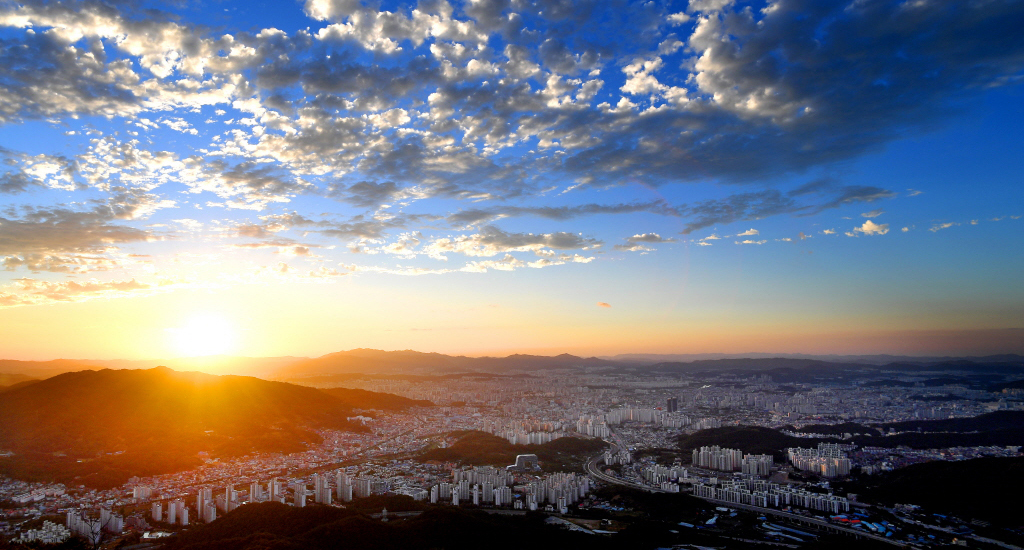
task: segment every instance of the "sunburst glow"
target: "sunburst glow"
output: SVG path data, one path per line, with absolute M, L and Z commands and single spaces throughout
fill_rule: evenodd
M 221 316 L 209 314 L 203 314 L 194 316 L 186 320 L 181 326 L 167 329 L 172 349 L 184 356 L 201 356 L 225 354 L 235 351 L 237 344 L 237 334 L 233 325 L 227 320 Z

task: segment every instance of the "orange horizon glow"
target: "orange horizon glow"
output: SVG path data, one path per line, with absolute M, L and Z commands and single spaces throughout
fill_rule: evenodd
M 163 355 L 150 354 L 89 356 L 26 354 L 3 355 L 0 360 L 31 361 L 71 360 L 80 361 L 165 361 L 172 365 L 204 365 L 199 370 L 210 372 L 218 370 L 218 364 L 237 359 L 258 359 L 283 357 L 310 358 L 358 349 L 371 349 L 389 352 L 409 351 L 471 357 L 503 357 L 516 354 L 547 356 L 569 354 L 584 357 L 605 357 L 619 355 L 700 355 L 715 354 L 738 355 L 764 354 L 793 355 L 897 355 L 914 357 L 955 356 L 980 356 L 1017 353 L 1024 354 L 1024 329 L 991 329 L 987 330 L 939 330 L 804 334 L 784 337 L 767 335 L 751 336 L 741 338 L 704 335 L 695 342 L 683 343 L 651 340 L 633 345 L 524 345 L 520 347 L 498 347 L 480 348 L 430 345 L 416 346 L 349 345 L 335 349 L 303 351 L 297 349 L 265 354 L 246 353 L 244 347 L 237 347 L 234 353 L 187 353 L 191 350 L 227 349 L 219 343 L 203 340 L 197 343 L 175 343 L 180 353 Z M 180 330 L 185 334 L 192 336 L 202 327 L 230 330 L 226 325 L 201 321 Z M 179 339 L 182 335 L 172 334 L 171 339 Z

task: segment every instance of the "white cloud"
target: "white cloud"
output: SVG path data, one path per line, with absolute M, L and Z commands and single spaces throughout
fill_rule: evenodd
M 653 249 L 644 244 L 668 243 L 675 242 L 675 238 L 662 238 L 658 233 L 653 233 L 636 234 L 626 239 L 626 244 L 622 245 L 615 245 L 615 250 L 632 251 L 640 251 L 645 252 Z
M 866 235 L 883 235 L 889 232 L 889 224 L 877 224 L 870 220 L 866 220 L 862 226 L 853 229 L 853 233 L 858 233 Z
M 492 226 L 481 228 L 481 233 L 452 237 L 438 238 L 423 248 L 425 253 L 436 258 L 443 258 L 444 254 L 453 252 L 470 256 L 489 257 L 508 252 L 523 251 L 536 251 L 548 248 L 558 250 L 580 249 L 585 250 L 599 247 L 602 242 L 576 234 L 563 232 L 543 234 L 508 233 Z
M 932 232 L 937 232 L 941 230 L 960 225 L 960 223 L 956 222 L 944 222 L 946 223 L 935 224 L 928 230 Z
M 695 12 L 704 13 L 719 11 L 733 4 L 734 0 L 690 0 L 687 9 L 691 13 Z
M 511 271 L 526 265 L 523 261 L 516 258 L 510 254 L 506 254 L 501 260 L 488 260 L 471 262 L 462 268 L 461 271 L 474 272 L 486 272 L 491 269 L 502 271 Z
M 305 13 L 322 23 L 312 30 L 242 29 L 216 32 L 125 3 L 50 3 L 25 0 L 0 13 L 8 47 L 0 47 L 0 66 L 20 67 L 0 84 L 0 125 L 36 119 L 57 125 L 70 155 L 1 153 L 0 192 L 43 206 L 3 212 L 0 224 L 0 259 L 6 269 L 67 273 L 127 269 L 127 247 L 146 249 L 148 241 L 174 238 L 182 248 L 215 239 L 220 250 L 273 249 L 308 262 L 314 252 L 330 253 L 322 238 L 383 258 L 441 258 L 450 253 L 489 259 L 466 267 L 481 270 L 593 262 L 600 239 L 552 229 L 575 216 L 633 212 L 680 218 L 684 232 L 891 199 L 895 193 L 878 187 L 817 181 L 793 190 L 736 187 L 732 195 L 686 205 L 650 204 L 552 206 L 544 196 L 558 181 L 581 194 L 596 186 L 681 184 L 704 178 L 741 186 L 850 159 L 942 117 L 949 99 L 967 97 L 1017 76 L 1023 47 L 963 21 L 999 21 L 1015 11 L 1008 3 L 982 2 L 963 7 L 964 18 L 949 18 L 923 4 L 895 30 L 885 25 L 897 8 L 829 5 L 798 14 L 777 3 L 758 11 L 728 0 L 693 0 L 685 13 L 650 2 L 615 21 L 623 38 L 593 51 L 582 38 L 605 11 L 546 1 L 542 16 L 520 16 L 526 4 L 483 0 L 460 4 L 426 1 L 384 9 L 360 0 L 305 0 Z M 248 212 L 197 213 L 202 206 L 279 212 L 288 202 L 319 222 L 293 225 L 247 222 Z M 675 239 L 639 232 L 614 248 L 644 252 Z M 891 43 L 911 40 L 919 51 L 892 71 Z M 858 44 L 858 66 L 824 64 L 820 59 L 848 59 L 850 44 Z M 884 235 L 890 226 L 869 221 L 849 234 Z M 266 271 L 291 276 L 312 271 L 282 264 Z M 517 233 L 485 226 L 515 216 Z M 736 234 L 737 243 L 760 244 L 758 230 Z M 887 74 L 885 83 L 850 77 L 873 71 Z M 619 69 L 624 78 L 620 88 L 599 78 Z M 138 223 L 160 210 L 171 210 L 158 225 Z M 451 271 L 401 267 L 392 272 L 437 273 Z M 528 265 L 511 256 L 519 251 L 537 255 Z M 714 234 L 693 242 L 707 247 L 720 237 Z M 875 219 L 881 207 L 860 215 Z M 503 154 L 514 146 L 524 154 Z
M 673 13 L 666 16 L 666 20 L 672 25 L 680 25 L 690 20 L 692 18 L 684 12 L 676 12 L 678 13 Z
M 169 280 L 163 280 L 153 283 L 143 283 L 134 279 L 126 280 L 98 281 L 100 280 L 54 282 L 23 278 L 9 285 L 0 286 L 0 308 L 68 302 L 79 302 L 99 298 L 107 299 L 132 296 L 147 296 L 187 287 L 186 284 Z

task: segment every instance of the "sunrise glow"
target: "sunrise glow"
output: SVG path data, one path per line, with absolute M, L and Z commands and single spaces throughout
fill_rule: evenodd
M 182 356 L 190 357 L 228 354 L 237 351 L 237 334 L 235 328 L 225 318 L 212 314 L 201 314 L 189 318 L 179 327 L 170 328 L 166 330 L 172 346 L 176 353 Z

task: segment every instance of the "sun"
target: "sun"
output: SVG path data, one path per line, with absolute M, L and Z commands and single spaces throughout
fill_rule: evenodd
M 200 314 L 187 319 L 182 326 L 167 329 L 171 344 L 175 351 L 181 355 L 189 357 L 227 354 L 235 350 L 237 342 L 237 334 L 231 323 L 221 316 L 213 314 Z

